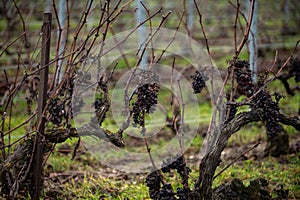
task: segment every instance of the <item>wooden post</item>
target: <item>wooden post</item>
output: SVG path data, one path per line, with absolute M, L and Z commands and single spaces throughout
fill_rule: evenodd
M 257 43 L 257 25 L 258 5 L 258 1 L 253 0 L 254 5 L 254 9 L 252 23 L 251 22 L 250 32 L 248 38 L 249 57 L 250 70 L 251 68 L 253 75 L 253 79 L 256 83 L 257 79 L 257 48 L 258 50 Z M 247 9 L 246 13 L 250 12 L 251 8 L 251 3 L 247 3 Z M 248 14 L 245 15 L 248 16 Z
M 40 196 L 40 193 L 43 182 L 41 177 L 42 175 L 43 149 L 43 144 L 44 142 L 42 137 L 44 133 L 45 123 L 45 119 L 43 115 L 43 111 L 46 103 L 47 97 L 47 90 L 49 63 L 50 50 L 51 28 L 51 23 L 52 17 L 51 13 L 45 12 L 43 16 L 42 37 L 41 61 L 41 69 L 39 74 L 40 78 L 39 91 L 38 107 L 37 122 L 38 123 L 35 141 L 34 152 L 33 169 L 34 177 L 33 175 L 34 192 L 32 198 L 34 200 L 38 200 Z

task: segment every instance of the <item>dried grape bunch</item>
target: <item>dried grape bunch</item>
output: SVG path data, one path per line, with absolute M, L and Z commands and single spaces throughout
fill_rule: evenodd
M 145 124 L 145 114 L 148 113 L 153 113 L 155 109 L 155 105 L 157 104 L 158 93 L 160 88 L 160 86 L 158 82 L 158 76 L 152 72 L 150 71 L 143 71 L 140 78 L 137 89 L 134 91 L 134 95 L 137 97 L 135 102 L 132 102 L 132 108 L 131 113 L 133 120 L 133 125 L 137 127 L 143 127 Z
M 189 194 L 190 192 L 189 188 L 182 188 L 178 187 L 176 192 L 174 192 L 174 191 L 171 184 L 167 184 L 162 182 L 162 176 L 159 171 L 154 171 L 147 176 L 146 180 L 146 184 L 149 189 L 149 191 L 151 199 L 159 200 L 164 199 L 168 200 L 177 199 L 183 200 L 189 198 Z M 177 173 L 181 176 L 182 180 L 182 185 L 186 186 L 188 179 L 186 176 L 185 169 L 186 171 L 188 176 L 191 171 L 186 165 L 184 161 L 183 156 L 179 155 L 175 155 L 174 157 L 169 158 L 165 161 L 163 162 L 161 171 L 164 173 L 170 172 L 172 170 L 176 170 Z
M 50 120 L 53 124 L 57 125 L 61 124 L 65 113 L 65 109 L 64 102 L 59 100 L 60 99 L 57 98 L 50 100 L 48 107 L 48 110 L 50 114 Z
M 176 195 L 175 194 L 171 185 L 172 184 L 163 184 L 162 181 L 162 176 L 158 170 L 150 173 L 146 178 L 146 184 L 149 190 L 150 198 L 154 200 L 174 200 L 176 199 L 174 195 Z M 161 185 L 162 183 L 162 187 Z
M 255 104 L 254 109 L 259 108 L 263 109 L 263 111 L 260 116 L 265 123 L 265 124 L 267 131 L 267 135 L 271 138 L 275 137 L 279 131 L 283 130 L 282 129 L 281 125 L 279 123 L 279 114 L 280 116 L 278 102 L 276 102 L 272 101 L 272 99 L 271 95 L 267 92 L 263 90 L 257 94 L 254 98 L 253 100 L 254 106 Z
M 202 90 L 205 86 L 205 81 L 209 80 L 208 79 L 208 78 L 204 76 L 201 72 L 197 71 L 196 72 L 196 73 L 190 77 L 193 79 L 192 86 L 193 89 L 195 94 L 200 93 L 201 93 Z
M 170 172 L 171 168 L 172 170 L 176 170 L 178 174 L 182 177 L 182 184 L 185 185 L 185 181 L 189 178 L 187 176 L 186 178 L 185 169 L 186 171 L 188 176 L 191 171 L 190 168 L 187 167 L 182 155 L 176 155 L 172 158 L 168 158 L 165 163 L 165 160 L 162 165 L 162 172 L 167 173 L 165 172 Z
M 175 193 L 174 192 L 171 184 L 164 184 L 161 189 L 160 188 L 159 194 L 157 198 L 159 200 L 176 200 L 175 195 L 174 197 Z
M 149 192 L 151 199 L 155 199 L 159 194 L 159 191 L 161 187 L 161 184 L 162 176 L 159 171 L 155 171 L 151 172 L 146 178 L 146 182 L 145 180 L 147 186 L 149 190 Z
M 177 188 L 177 194 L 178 200 L 185 200 L 189 199 L 189 193 L 190 193 L 189 189 L 185 188 Z
M 251 96 L 253 93 L 253 86 L 254 86 L 252 77 L 252 73 L 250 69 L 249 68 L 249 64 L 247 61 L 243 60 L 239 60 L 233 65 L 235 66 L 234 71 L 235 76 L 238 84 L 237 88 L 237 92 L 241 95 Z

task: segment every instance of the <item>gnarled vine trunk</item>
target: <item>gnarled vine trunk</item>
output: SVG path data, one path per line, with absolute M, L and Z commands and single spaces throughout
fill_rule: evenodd
M 220 162 L 221 153 L 224 150 L 231 135 L 236 132 L 242 127 L 249 123 L 254 122 L 260 121 L 259 113 L 263 111 L 258 109 L 259 110 L 253 110 L 248 112 L 244 112 L 239 114 L 233 119 L 229 122 L 223 125 L 220 136 L 210 152 L 201 160 L 199 168 L 199 176 L 196 182 L 195 187 L 191 195 L 191 199 L 211 200 L 213 197 L 212 184 L 214 177 L 215 172 Z M 300 120 L 296 117 L 287 117 L 281 114 L 279 121 L 284 124 L 293 126 L 298 130 L 300 130 Z

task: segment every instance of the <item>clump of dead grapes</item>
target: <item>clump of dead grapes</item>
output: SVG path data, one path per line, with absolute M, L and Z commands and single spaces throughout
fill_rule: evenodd
M 260 113 L 260 117 L 265 124 L 267 131 L 267 135 L 271 138 L 275 137 L 279 131 L 281 131 L 282 127 L 279 123 L 279 114 L 280 116 L 278 102 L 280 98 L 276 98 L 276 101 L 273 100 L 272 97 L 266 89 L 262 87 L 265 83 L 268 77 L 268 73 L 265 73 L 259 76 L 257 83 L 253 81 L 252 71 L 250 70 L 248 61 L 242 60 L 238 60 L 233 64 L 234 68 L 234 76 L 237 84 L 234 90 L 235 94 L 232 98 L 231 103 L 234 103 L 235 99 L 239 96 L 244 95 L 251 99 L 251 104 L 250 108 L 256 110 L 263 110 Z M 237 111 L 237 108 L 235 104 L 227 105 L 227 119 L 228 121 L 232 119 Z
M 202 72 L 196 71 L 196 73 L 190 77 L 193 79 L 192 83 L 192 87 L 194 91 L 195 94 L 201 93 L 202 90 L 205 86 L 205 81 L 206 81 L 209 79 L 201 73 Z
M 145 123 L 145 114 L 149 114 L 154 112 L 155 110 L 155 105 L 157 104 L 158 100 L 158 93 L 160 89 L 159 79 L 158 75 L 154 73 L 151 71 L 142 71 L 140 75 L 140 77 L 138 85 L 136 90 L 134 91 L 133 96 L 136 96 L 135 100 L 131 99 L 132 101 L 131 106 L 132 104 L 131 115 L 133 119 L 133 126 L 138 127 L 144 127 Z
M 182 155 L 176 155 L 173 157 L 169 158 L 165 161 L 163 162 L 161 170 L 157 170 L 149 174 L 146 179 L 146 184 L 149 190 L 149 192 L 151 199 L 156 200 L 167 199 L 165 200 L 174 199 L 185 200 L 189 198 L 190 188 L 186 187 L 189 176 L 189 173 L 192 171 L 186 165 L 186 163 Z M 182 187 L 177 187 L 175 192 L 171 184 L 167 183 L 164 182 L 162 173 L 167 175 L 167 174 L 171 172 L 173 170 L 179 174 L 182 180 Z

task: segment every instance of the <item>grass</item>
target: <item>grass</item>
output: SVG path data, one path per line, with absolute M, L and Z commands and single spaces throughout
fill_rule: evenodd
M 244 184 L 248 185 L 250 181 L 256 178 L 263 178 L 269 181 L 268 189 L 273 190 L 279 187 L 281 183 L 284 187 L 284 189 L 289 189 L 289 199 L 300 199 L 300 188 L 299 184 L 300 178 L 299 179 L 300 169 L 299 167 L 300 163 L 299 155 L 294 155 L 285 157 L 285 158 L 289 162 L 281 164 L 280 160 L 270 157 L 266 158 L 259 162 L 251 160 L 247 160 L 243 162 L 234 165 L 217 177 L 213 185 L 216 186 L 223 182 L 228 182 L 234 178 L 238 178 L 243 180 Z M 272 193 L 273 198 L 276 196 Z M 217 172 L 221 169 L 219 169 L 215 172 Z
M 60 155 L 54 155 L 55 158 L 49 160 L 49 164 L 51 165 L 59 161 L 59 166 L 66 165 L 66 168 L 57 168 L 53 165 L 53 171 L 56 173 L 62 172 L 66 174 L 71 174 L 75 172 L 67 168 L 72 165 L 76 166 L 76 170 L 80 171 L 79 174 L 62 185 L 60 185 L 63 189 L 57 199 L 67 199 L 71 198 L 76 199 L 111 199 L 115 200 L 128 199 L 149 199 L 148 189 L 144 183 L 145 179 L 145 175 L 128 175 L 124 174 L 118 175 L 119 174 L 113 175 L 113 171 L 108 174 L 101 175 L 101 170 L 89 169 L 88 165 L 85 165 L 83 159 L 91 165 L 91 162 L 96 162 L 89 155 L 85 156 L 80 155 L 75 161 L 66 161 L 70 159 L 63 155 L 64 159 L 59 159 L 56 157 L 63 157 Z M 268 189 L 272 191 L 277 188 L 282 184 L 284 188 L 289 190 L 289 199 L 300 199 L 300 189 L 298 184 L 300 180 L 300 167 L 299 169 L 300 162 L 299 155 L 291 155 L 283 158 L 284 163 L 281 163 L 280 159 L 277 159 L 269 157 L 259 161 L 249 160 L 239 162 L 233 165 L 216 178 L 213 184 L 213 188 L 221 184 L 221 183 L 228 182 L 235 178 L 241 179 L 245 185 L 248 185 L 250 181 L 256 178 L 263 178 L 269 181 Z M 175 173 L 170 173 L 169 175 L 165 175 L 166 181 L 171 182 L 173 187 L 176 188 L 180 186 L 180 177 Z M 191 186 L 192 186 L 198 175 L 197 165 L 191 165 L 192 170 L 190 182 Z M 217 169 L 216 173 L 224 167 L 223 165 Z M 276 193 L 272 193 L 272 197 L 276 197 Z
M 146 186 L 144 185 L 142 181 L 137 180 L 123 181 L 117 180 L 113 181 L 104 177 L 100 175 L 95 176 L 93 175 L 88 175 L 84 174 L 83 181 L 79 184 L 74 181 L 71 183 L 66 184 L 66 190 L 70 192 L 64 192 L 62 196 L 71 196 L 75 199 L 113 199 L 117 200 L 134 199 L 138 200 L 139 199 L 145 199 L 149 197 Z

